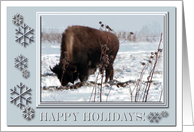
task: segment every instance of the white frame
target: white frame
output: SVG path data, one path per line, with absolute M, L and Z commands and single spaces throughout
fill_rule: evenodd
M 121 108 L 142 108 L 144 107 L 149 108 L 160 108 L 169 107 L 168 104 L 168 96 L 169 98 L 168 92 L 169 88 L 168 81 L 168 53 L 168 44 L 169 46 L 168 39 L 168 12 L 37 12 L 36 15 L 36 107 L 45 107 L 49 108 L 56 107 L 69 107 L 73 108 L 86 107 L 84 108 L 91 107 L 97 107 L 106 108 L 110 107 Z M 154 101 L 152 102 L 137 102 L 123 101 L 103 102 L 79 102 L 73 101 L 61 102 L 47 101 L 41 102 L 41 92 L 40 83 L 41 85 L 40 78 L 40 66 L 41 56 L 40 52 L 41 40 L 40 36 L 41 28 L 41 18 L 40 20 L 41 15 L 92 15 L 160 15 L 164 17 L 163 26 L 163 40 L 164 44 L 163 45 L 164 48 L 163 57 L 163 101 L 161 102 Z

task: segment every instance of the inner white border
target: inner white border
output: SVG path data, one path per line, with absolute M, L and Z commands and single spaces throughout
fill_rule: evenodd
M 1 70 L 2 74 L 1 75 L 1 110 L 1 130 L 6 131 L 26 131 L 30 130 L 33 131 L 64 131 L 64 129 L 60 127 L 7 127 L 6 122 L 7 124 L 6 115 L 7 115 L 6 104 L 7 95 L 5 94 L 7 89 L 6 85 L 7 81 L 7 74 L 6 76 L 7 68 L 6 64 L 7 65 L 6 61 L 7 55 L 6 43 L 7 31 L 6 32 L 7 24 L 7 6 L 36 6 L 34 7 L 43 6 L 48 7 L 48 6 L 52 7 L 55 6 L 55 7 L 59 6 L 64 5 L 67 7 L 73 7 L 77 6 L 81 7 L 82 6 L 86 7 L 93 6 L 97 7 L 97 6 L 101 7 L 105 6 L 110 7 L 124 7 L 128 6 L 133 7 L 147 7 L 145 6 L 153 7 L 160 6 L 173 7 L 171 6 L 176 7 L 177 15 L 177 21 L 176 19 L 177 25 L 177 40 L 176 38 L 177 46 L 177 65 L 176 63 L 177 69 L 177 85 L 176 83 L 177 89 L 177 126 L 175 127 L 66 127 L 65 130 L 70 131 L 79 131 L 77 130 L 89 131 L 93 130 L 98 131 L 133 131 L 158 131 L 156 130 L 165 131 L 182 131 L 182 1 L 126 1 L 91 1 L 45 1 L 2 1 L 1 4 L 1 45 L 1 57 L 2 61 Z
M 161 107 L 159 108 L 169 107 L 168 104 L 169 101 L 168 96 L 169 85 L 168 84 L 168 57 L 168 44 L 169 46 L 168 39 L 168 12 L 36 12 L 36 106 L 37 108 L 46 107 L 51 107 L 49 108 L 56 107 L 69 107 L 74 108 L 72 107 L 81 108 L 94 107 L 94 108 L 98 107 L 105 108 L 112 107 L 127 108 L 138 108 L 140 107 L 153 108 Z M 42 16 L 43 15 L 52 16 L 61 15 L 59 16 L 74 15 L 155 15 L 159 16 L 159 15 L 164 17 L 163 24 L 163 33 L 164 47 L 163 60 L 163 85 L 164 91 L 163 102 L 148 102 L 144 103 L 140 102 L 136 103 L 131 103 L 127 101 L 121 102 L 114 101 L 110 103 L 104 102 L 105 103 L 79 102 L 74 101 L 66 102 L 42 101 L 41 103 L 41 87 L 40 89 L 41 81 L 41 76 L 40 78 L 41 70 L 40 63 L 41 59 L 40 42 L 41 38 L 40 37 L 40 16 Z

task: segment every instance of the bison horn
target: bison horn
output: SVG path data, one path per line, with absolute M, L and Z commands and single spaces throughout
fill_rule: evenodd
M 55 71 L 49 66 L 50 70 L 53 72 Z

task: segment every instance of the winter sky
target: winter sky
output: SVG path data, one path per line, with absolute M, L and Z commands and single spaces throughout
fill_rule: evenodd
M 115 31 L 121 31 L 134 32 L 139 31 L 141 30 L 143 26 L 149 26 L 150 29 L 154 32 L 162 32 L 163 30 L 163 15 L 42 15 L 42 25 L 43 29 L 57 29 L 61 32 L 65 30 L 68 26 L 76 25 L 80 25 L 87 26 L 99 29 L 100 28 L 99 21 L 102 21 L 103 24 L 108 25 Z

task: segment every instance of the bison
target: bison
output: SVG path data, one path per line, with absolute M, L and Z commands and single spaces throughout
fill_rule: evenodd
M 107 54 L 109 58 L 110 62 L 109 63 L 106 67 L 106 77 L 105 82 L 107 82 L 109 78 L 111 81 L 113 78 L 114 71 L 113 70 L 113 63 L 117 54 L 119 47 L 119 41 L 116 35 L 110 32 L 100 30 L 89 27 L 83 26 L 71 26 L 66 29 L 62 35 L 61 49 L 60 60 L 59 64 L 57 64 L 52 68 L 50 67 L 51 71 L 55 73 L 63 86 L 67 85 L 68 82 L 74 83 L 75 80 L 79 78 L 81 82 L 85 82 L 88 79 L 89 73 L 92 70 L 96 71 L 97 67 L 100 63 L 101 57 L 101 46 L 102 44 L 106 44 L 108 48 Z M 64 58 L 68 58 L 67 59 L 69 63 L 64 73 L 63 70 L 64 62 Z

